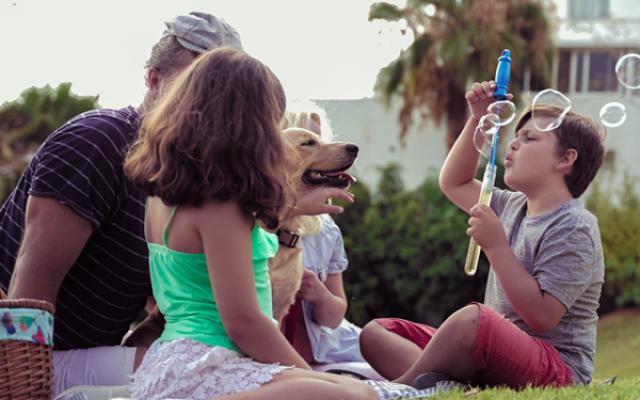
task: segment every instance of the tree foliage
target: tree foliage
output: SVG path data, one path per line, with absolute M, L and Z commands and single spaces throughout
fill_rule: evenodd
M 98 96 L 79 96 L 71 93 L 71 83 L 63 83 L 53 89 L 49 85 L 40 88 L 32 87 L 22 92 L 17 100 L 4 103 L 0 108 L 0 202 L 4 200 L 13 187 L 32 154 L 48 135 L 72 117 L 88 110 L 98 107 Z
M 510 49 L 512 53 L 512 76 L 510 89 L 514 94 L 518 93 L 527 66 L 533 81 L 545 83 L 550 75 L 550 64 L 553 50 L 550 35 L 550 20 L 546 17 L 548 10 L 543 0 L 408 0 L 403 8 L 384 2 L 375 3 L 370 7 L 369 20 L 405 21 L 409 31 L 413 34 L 414 42 L 388 65 L 380 70 L 374 88 L 377 96 L 388 106 L 396 96 L 403 102 L 398 116 L 401 125 L 400 138 L 402 142 L 413 121 L 414 111 L 419 111 L 423 120 L 432 119 L 438 126 L 444 118 L 447 123 L 447 144 L 451 147 L 464 125 L 466 117 L 465 89 L 470 81 L 493 79 L 497 61 L 502 49 Z

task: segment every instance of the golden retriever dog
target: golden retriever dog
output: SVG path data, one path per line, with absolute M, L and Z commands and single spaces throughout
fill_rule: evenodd
M 290 128 L 283 131 L 286 140 L 292 149 L 291 159 L 291 165 L 298 165 L 292 176 L 299 192 L 313 187 L 324 186 L 346 188 L 356 180 L 346 172 L 355 162 L 358 152 L 358 148 L 355 144 L 338 142 L 330 143 L 323 142 L 318 135 L 308 130 L 300 128 Z M 269 267 L 272 290 L 273 316 L 276 320 L 281 321 L 287 313 L 290 306 L 294 303 L 296 294 L 300 286 L 303 272 L 301 249 L 293 243 L 291 248 L 281 243 L 277 256 L 270 260 Z M 280 229 L 285 231 L 294 233 L 301 237 L 318 233 L 321 228 L 321 219 L 317 216 L 299 216 L 286 220 Z
M 290 164 L 293 168 L 292 177 L 299 191 L 321 186 L 346 188 L 356 179 L 345 172 L 355 163 L 359 148 L 355 144 L 338 142 L 324 143 L 317 134 L 303 128 L 290 128 L 282 131 L 290 148 Z M 287 238 L 289 246 L 280 244 L 277 256 L 270 260 L 269 267 L 272 291 L 273 316 L 278 322 L 282 320 L 295 300 L 295 296 L 300 286 L 303 272 L 301 248 L 297 244 L 297 236 L 313 235 L 321 230 L 320 216 L 298 216 L 287 220 L 280 229 L 284 234 L 279 235 L 280 240 Z M 123 346 L 148 347 L 161 335 L 164 325 L 164 318 L 156 306 L 143 321 L 123 339 Z

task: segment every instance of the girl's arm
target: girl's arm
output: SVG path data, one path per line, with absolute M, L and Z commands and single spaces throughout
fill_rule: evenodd
M 259 306 L 254 283 L 251 238 L 252 221 L 243 216 L 237 204 L 209 201 L 198 209 L 200 215 L 196 217 L 198 230 L 201 237 L 215 299 L 224 327 L 234 343 L 250 357 L 260 362 L 271 363 L 277 362 L 286 365 L 292 365 L 305 369 L 311 368 L 289 344 L 271 319 L 261 312 Z
M 284 221 L 288 219 L 303 215 L 318 215 L 327 213 L 332 214 L 339 214 L 343 212 L 343 208 L 341 206 L 330 204 L 329 199 L 339 199 L 350 203 L 354 203 L 353 194 L 344 189 L 325 187 L 318 187 L 299 192 L 296 200 L 296 204 Z
M 307 301 L 313 302 L 313 315 L 316 322 L 320 325 L 329 327 L 333 329 L 338 327 L 346 314 L 347 306 L 347 302 L 342 279 L 342 273 L 329 274 L 325 282 L 320 281 L 315 273 L 305 268 L 301 288 L 301 294 L 303 299 Z

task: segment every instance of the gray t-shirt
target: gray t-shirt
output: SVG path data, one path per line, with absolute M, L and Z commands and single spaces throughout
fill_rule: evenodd
M 530 335 L 548 341 L 559 351 L 562 358 L 572 370 L 575 383 L 590 383 L 596 343 L 597 311 L 604 278 L 604 264 L 601 240 L 596 218 L 576 199 L 567 202 L 554 211 L 538 216 L 527 216 L 527 200 L 525 194 L 495 189 L 490 205 L 503 223 L 507 239 L 515 255 L 524 267 L 538 282 L 542 290 L 559 300 L 568 310 L 554 328 L 543 334 L 535 334 L 511 306 L 493 270 L 489 272 L 484 303 L 503 314 L 517 326 Z

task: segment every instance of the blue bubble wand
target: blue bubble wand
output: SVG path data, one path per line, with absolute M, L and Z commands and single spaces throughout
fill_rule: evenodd
M 489 205 L 490 203 L 495 181 L 496 169 L 496 156 L 499 143 L 499 124 L 495 129 L 495 133 L 492 140 L 489 161 L 484 172 L 479 200 L 478 202 L 485 205 Z M 499 59 L 495 75 L 496 89 L 493 96 L 497 101 L 507 100 L 508 86 L 510 78 L 510 69 L 511 63 L 510 50 L 505 49 Z M 480 247 L 475 240 L 471 237 L 468 248 L 464 268 L 465 273 L 470 276 L 475 274 L 477 269 L 480 253 Z

